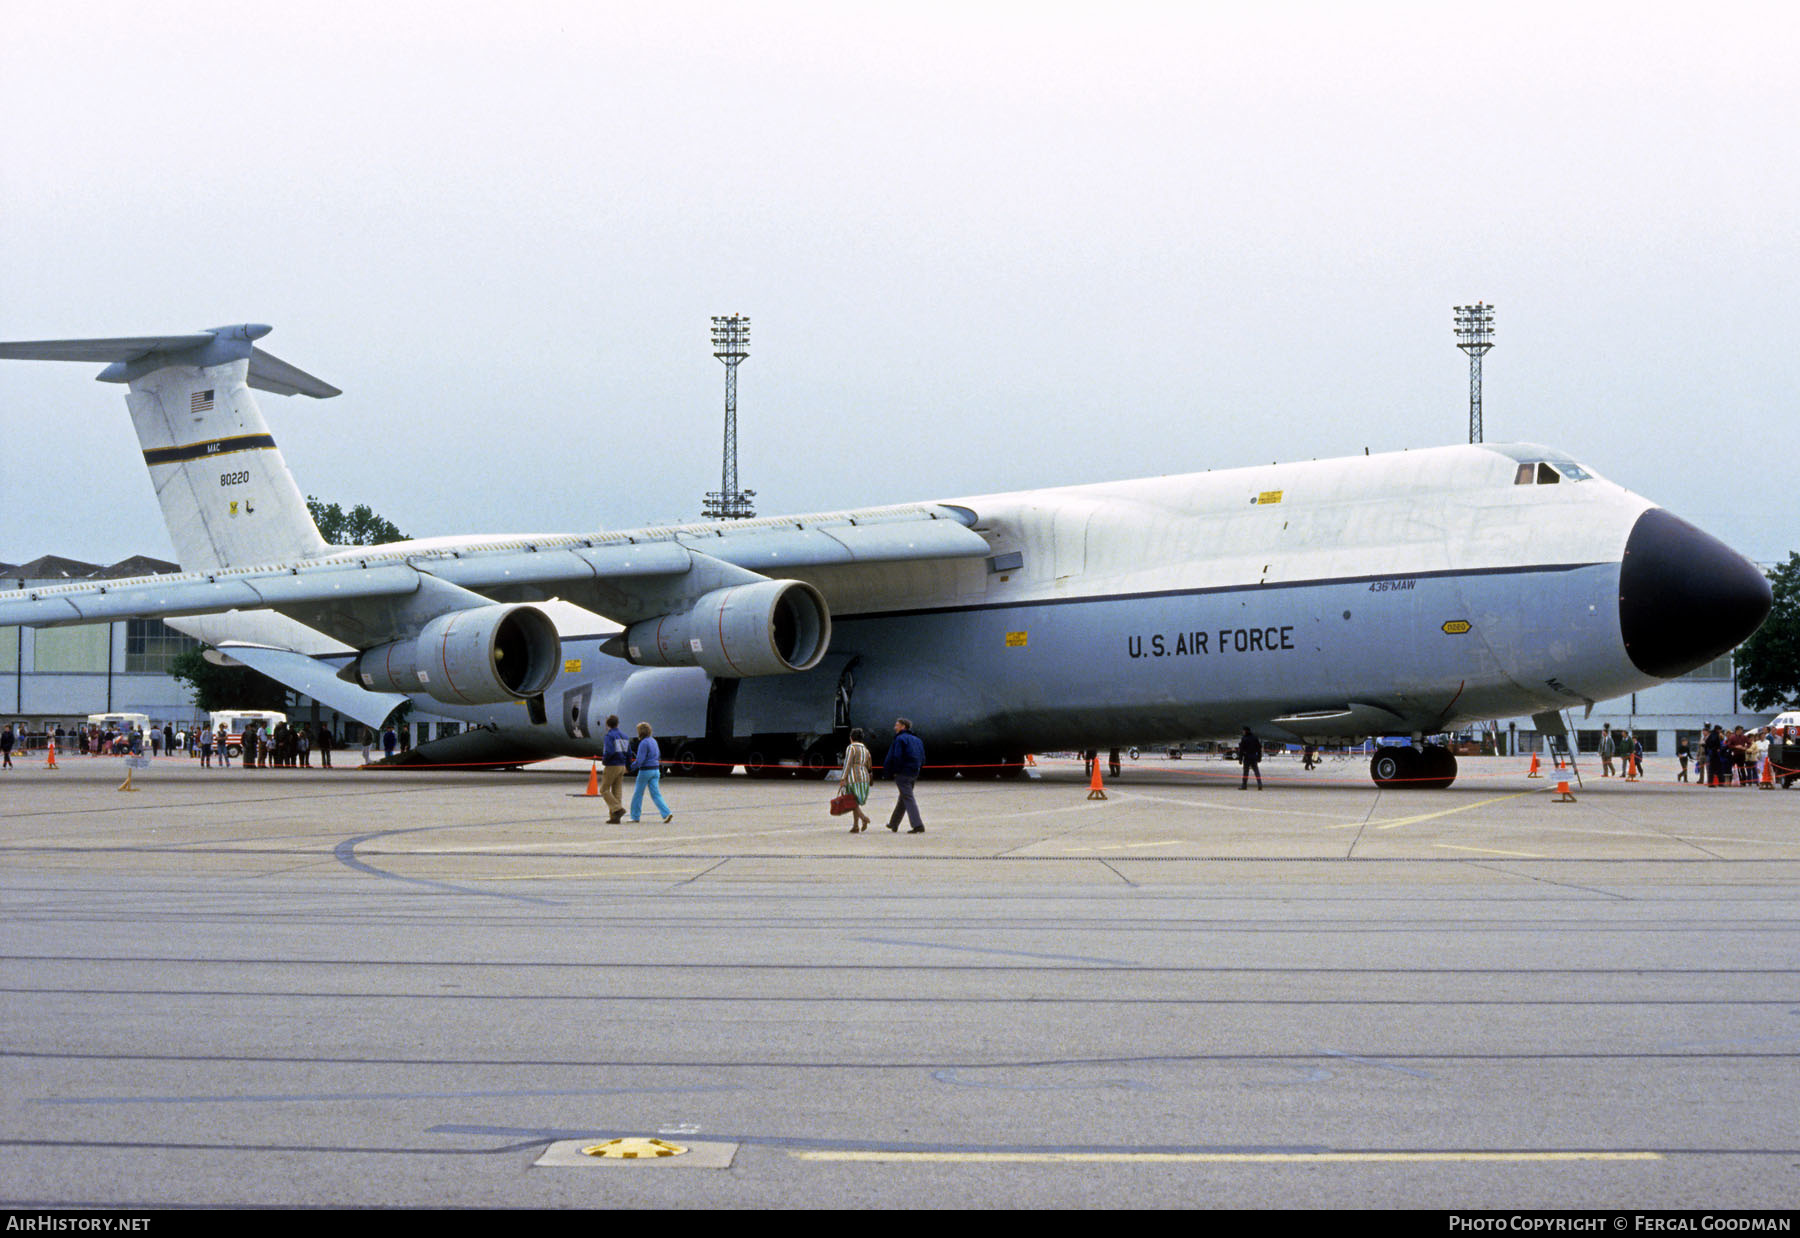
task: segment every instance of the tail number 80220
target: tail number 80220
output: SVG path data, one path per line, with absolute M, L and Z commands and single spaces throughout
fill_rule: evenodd
M 220 486 L 225 487 L 247 483 L 251 474 L 247 471 L 225 472 L 220 475 Z

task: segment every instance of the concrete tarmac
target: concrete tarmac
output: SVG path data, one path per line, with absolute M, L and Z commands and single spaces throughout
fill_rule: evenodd
M 1267 791 L 1239 791 L 1235 768 L 1217 760 L 1145 758 L 1093 800 L 1078 763 L 1046 761 L 1030 780 L 920 782 L 925 835 L 882 829 L 894 792 L 878 782 L 866 835 L 825 814 L 832 783 L 668 779 L 674 821 L 608 826 L 583 764 L 556 761 L 521 773 L 202 770 L 184 758 L 159 759 L 123 793 L 120 760 L 70 757 L 50 773 L 39 758 L 0 775 L 0 1145 L 0 1200 L 9 1206 L 1054 1207 L 1792 1208 L 1800 1188 L 1800 793 L 1685 787 L 1662 768 L 1637 785 L 1589 776 L 1566 804 L 1517 760 L 1469 760 L 1449 792 L 1376 792 L 1363 762 L 1266 761 Z M 579 1146 L 650 1136 L 693 1152 L 622 1160 L 580 1156 Z

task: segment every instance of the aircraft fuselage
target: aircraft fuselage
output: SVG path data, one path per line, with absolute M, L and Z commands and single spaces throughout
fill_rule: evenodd
M 1541 447 L 1446 448 L 950 500 L 993 551 L 987 558 L 822 567 L 785 573 L 818 586 L 832 609 L 831 657 L 807 673 L 742 681 L 731 720 L 733 736 L 792 734 L 798 747 L 848 721 L 884 739 L 894 716 L 907 715 L 941 758 L 1232 735 L 1246 724 L 1267 737 L 1297 739 L 1442 732 L 1475 720 L 1577 707 L 1661 682 L 1633 659 L 1622 634 L 1621 570 L 1650 502 Z M 582 649 L 584 633 L 564 626 L 570 671 L 550 687 L 548 724 L 530 728 L 552 751 L 592 755 L 599 733 L 584 723 L 612 711 L 681 738 L 705 736 L 709 690 L 704 675 L 636 668 Z M 1692 574 L 1718 570 L 1708 555 L 1746 567 L 1733 553 L 1693 530 Z M 1742 636 L 1696 632 L 1688 662 L 1697 666 Z M 524 713 L 503 707 L 466 713 L 518 736 Z M 1555 483 L 1537 481 L 1539 461 L 1557 470 Z

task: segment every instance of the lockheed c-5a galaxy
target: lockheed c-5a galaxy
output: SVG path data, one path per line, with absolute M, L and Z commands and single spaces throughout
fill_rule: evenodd
M 338 390 L 255 347 L 268 326 L 240 325 L 183 335 L 0 344 L 0 358 L 106 362 L 101 380 L 121 383 L 183 574 L 0 592 L 0 624 L 47 626 L 154 616 L 350 718 L 378 727 L 407 699 L 472 729 L 413 750 L 418 761 L 515 763 L 558 754 L 597 756 L 605 716 L 653 720 L 673 769 L 830 769 L 853 723 L 882 738 L 896 714 L 913 718 L 937 765 L 1005 773 L 1028 752 L 1236 735 L 1245 724 L 1272 741 L 1412 735 L 1375 753 L 1370 772 L 1381 786 L 1449 786 L 1457 766 L 1447 748 L 1421 741 L 1478 720 L 1529 713 L 1560 732 L 1562 712 L 1671 679 L 1738 645 L 1767 615 L 1771 586 L 1754 566 L 1708 535 L 1547 446 L 1473 445 L 751 520 L 565 534 L 423 539 L 372 548 L 324 544 L 251 391 L 329 397 Z

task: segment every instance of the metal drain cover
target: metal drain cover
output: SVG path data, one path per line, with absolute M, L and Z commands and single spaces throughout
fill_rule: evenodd
M 535 1167 L 555 1167 L 568 1168 L 637 1165 L 720 1169 L 729 1167 L 738 1148 L 736 1143 L 690 1141 L 681 1145 L 653 1137 L 622 1137 L 596 1141 L 591 1137 L 587 1139 L 558 1141 L 550 1144 L 534 1163 Z
M 689 1149 L 655 1138 L 616 1138 L 601 1143 L 583 1147 L 582 1152 L 589 1157 L 614 1157 L 624 1159 L 633 1159 L 645 1157 L 666 1157 L 682 1155 Z

